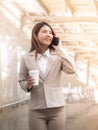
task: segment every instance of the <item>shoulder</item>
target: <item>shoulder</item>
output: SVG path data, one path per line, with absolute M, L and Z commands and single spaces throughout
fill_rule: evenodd
M 31 51 L 33 52 L 27 52 L 21 56 L 24 58 L 31 56 L 35 56 L 35 51 Z
M 28 53 L 24 53 L 26 54 L 23 54 L 21 58 L 22 60 L 27 58 L 29 54 Z

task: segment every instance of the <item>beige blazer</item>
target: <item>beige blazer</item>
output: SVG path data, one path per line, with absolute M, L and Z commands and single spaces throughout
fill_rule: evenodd
M 22 89 L 27 92 L 26 84 L 27 82 L 27 78 L 29 74 L 29 71 L 35 69 L 39 69 L 40 73 L 39 80 L 39 86 L 34 87 L 31 91 L 30 94 L 30 109 L 40 109 L 57 107 L 64 106 L 65 104 L 64 95 L 63 97 L 61 82 L 60 84 L 61 71 L 63 71 L 68 74 L 74 74 L 75 72 L 75 68 L 72 61 L 71 62 L 69 55 L 68 57 L 67 53 L 63 52 L 62 49 L 59 48 L 55 51 L 51 51 L 49 58 L 49 59 L 45 75 L 41 72 L 40 68 L 36 60 L 35 59 L 35 51 L 33 51 L 30 53 L 23 55 L 21 61 L 19 77 L 19 82 Z

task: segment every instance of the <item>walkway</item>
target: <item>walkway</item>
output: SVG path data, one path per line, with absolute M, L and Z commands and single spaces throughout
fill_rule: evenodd
M 17 105 L 19 106 L 15 105 L 10 109 L 6 109 L 2 111 L 1 109 L 0 113 L 0 130 L 28 130 L 27 120 L 28 108 L 28 104 L 24 103 L 26 104 Z M 98 105 L 95 104 L 91 106 L 86 110 L 75 116 L 69 117 L 67 117 L 66 128 L 66 130 L 98 130 Z

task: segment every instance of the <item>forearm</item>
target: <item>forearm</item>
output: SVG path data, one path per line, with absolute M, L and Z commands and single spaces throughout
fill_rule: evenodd
M 74 74 L 76 71 L 76 63 L 75 65 L 74 61 L 71 56 L 69 56 L 66 50 L 61 46 L 59 47 L 55 50 L 57 54 L 58 55 L 64 60 L 67 67 L 68 69 L 68 67 L 72 69 L 69 70 L 72 70 Z

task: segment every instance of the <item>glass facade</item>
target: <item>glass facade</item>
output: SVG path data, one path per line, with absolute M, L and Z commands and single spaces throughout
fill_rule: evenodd
M 18 75 L 20 63 L 21 58 L 22 54 L 24 54 L 29 49 L 30 41 L 26 35 L 23 31 L 21 27 L 19 28 L 15 27 L 4 15 L 0 13 L 0 19 L 2 19 L 0 23 L 0 107 L 3 106 L 7 105 L 8 104 L 16 102 L 14 101 L 18 101 L 25 100 L 27 97 L 28 99 L 28 94 L 25 93 L 20 87 L 18 81 Z

